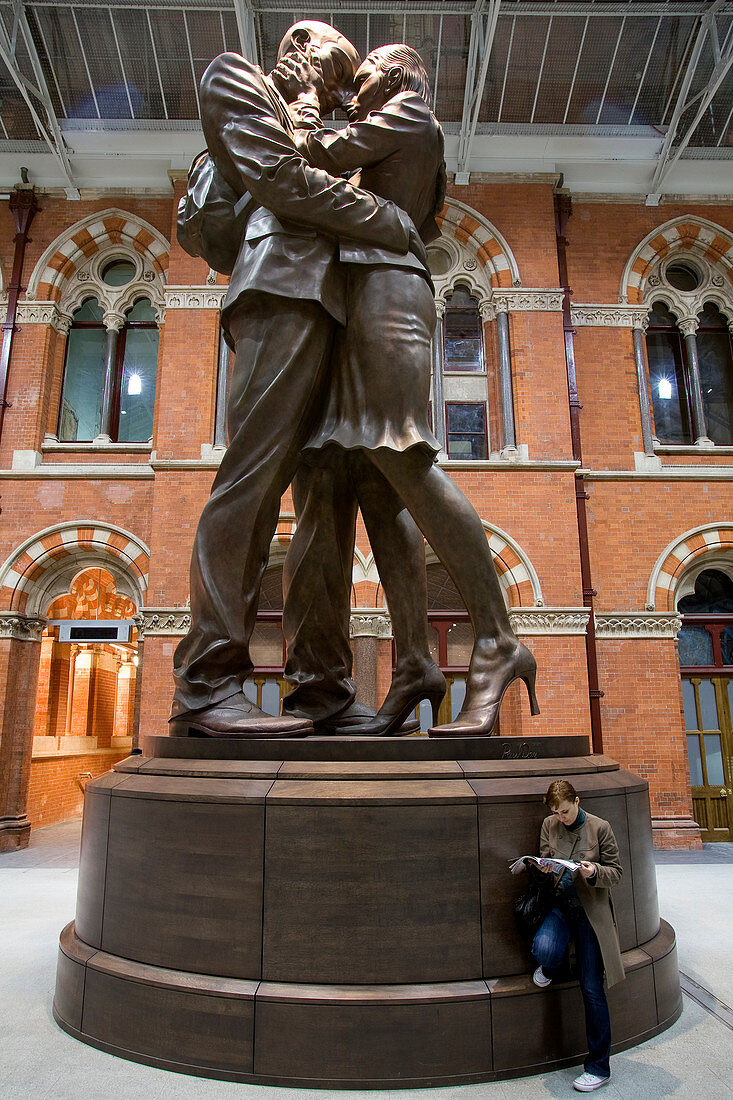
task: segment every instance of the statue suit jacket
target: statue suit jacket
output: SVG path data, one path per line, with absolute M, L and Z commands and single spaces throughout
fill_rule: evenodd
M 294 128 L 287 105 L 272 81 L 255 65 L 237 54 L 225 53 L 214 60 L 202 77 L 200 97 L 202 120 L 207 146 L 222 176 L 240 197 L 248 192 L 254 200 L 221 314 L 225 328 L 228 311 L 248 292 L 264 292 L 291 298 L 317 300 L 341 323 L 345 323 L 343 279 L 337 265 L 337 241 L 342 238 L 377 245 L 402 254 L 408 251 L 410 222 L 398 207 L 308 165 L 293 141 Z

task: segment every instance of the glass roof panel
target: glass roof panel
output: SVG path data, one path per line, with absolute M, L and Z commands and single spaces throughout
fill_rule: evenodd
M 198 117 L 198 104 L 189 51 L 186 25 L 183 11 L 172 9 L 150 9 L 149 14 L 163 87 L 170 119 L 194 119 Z
M 691 33 L 697 28 L 697 21 L 691 18 L 663 18 L 657 32 L 652 32 L 649 44 L 648 64 L 637 86 L 638 97 L 628 120 L 630 124 L 661 125 L 666 106 L 670 100 L 675 82 L 688 51 Z
M 109 9 L 87 9 L 81 8 L 76 11 L 77 24 L 84 53 L 94 88 L 97 107 L 102 118 L 130 118 L 137 114 L 137 103 L 133 102 L 131 111 L 132 94 L 128 94 L 128 89 L 124 78 Z
M 509 69 L 502 108 L 501 122 L 529 123 L 534 105 L 539 72 L 547 38 L 550 20 L 546 18 L 529 18 L 517 17 Z
M 34 8 L 55 75 L 68 117 L 81 118 L 98 118 L 94 96 L 85 65 L 78 33 L 71 8 L 52 5 Z M 95 10 L 96 18 L 107 16 L 104 10 Z
M 579 54 L 586 30 L 586 20 L 582 18 L 569 18 L 555 17 L 553 20 L 533 119 L 535 123 L 562 124 L 567 107 Z
M 186 15 L 193 56 L 194 68 L 196 78 L 199 83 L 204 72 L 212 60 L 226 49 L 222 34 L 222 25 L 217 12 L 207 11 L 188 11 Z
M 436 114 L 442 123 L 460 122 L 462 117 L 466 69 L 468 59 L 470 35 L 470 20 L 463 16 L 445 15 L 443 19 L 443 24 L 440 63 L 438 77 L 438 91 L 436 107 Z
M 609 74 L 616 45 L 621 27 L 621 19 L 608 17 L 596 17 L 590 19 L 578 65 L 575 82 L 566 118 L 566 123 L 573 124 L 595 125 L 599 110 L 602 104 L 604 91 Z
M 136 117 L 147 119 L 156 118 L 163 119 L 165 114 L 155 54 L 146 13 L 141 10 L 116 7 L 112 13 L 117 37 L 124 62 L 124 67 Z

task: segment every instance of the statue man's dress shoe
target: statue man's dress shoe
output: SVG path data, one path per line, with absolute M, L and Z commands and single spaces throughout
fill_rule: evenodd
M 267 738 L 300 737 L 313 733 L 313 724 L 308 719 L 285 716 L 276 717 L 267 714 L 248 699 L 241 691 L 219 702 L 195 711 L 190 710 L 173 716 L 169 723 L 171 734 L 182 736 L 206 736 L 220 738 Z

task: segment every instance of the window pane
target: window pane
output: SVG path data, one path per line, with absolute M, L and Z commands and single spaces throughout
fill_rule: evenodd
M 449 666 L 462 667 L 468 667 L 474 642 L 474 632 L 471 623 L 464 622 L 453 625 L 447 634 L 447 662 Z
M 725 786 L 722 758 L 721 743 L 720 734 L 704 734 L 704 740 L 705 760 L 706 766 L 708 785 L 713 786 Z
M 733 665 L 733 627 L 726 627 L 721 635 L 721 639 L 722 661 L 723 665 Z
M 707 630 L 701 626 L 682 626 L 678 636 L 679 658 L 681 666 L 709 666 L 714 663 L 713 654 L 712 640 Z
M 733 363 L 731 355 L 731 340 L 727 332 L 698 331 L 697 339 L 700 379 L 706 420 L 707 434 L 715 443 L 722 445 L 730 445 L 733 441 Z
M 446 412 L 449 459 L 486 459 L 486 409 L 484 404 L 446 403 Z
M 274 716 L 278 716 L 280 712 L 280 690 L 279 685 L 276 681 L 268 679 L 263 685 L 262 692 L 262 700 L 261 709 L 266 713 Z
M 703 785 L 703 776 L 699 738 L 695 735 L 687 735 L 687 742 L 688 760 L 691 785 L 694 787 Z
M 59 422 L 59 439 L 63 441 L 91 441 L 99 434 L 101 427 L 101 415 L 106 363 L 107 334 L 104 328 L 76 328 L 71 327 L 67 348 L 67 359 Z
M 436 664 L 440 664 L 439 651 L 439 641 L 437 631 L 428 623 L 428 642 L 430 654 Z
M 251 659 L 256 668 L 281 668 L 283 663 L 283 638 L 281 626 L 278 622 L 266 623 L 260 622 L 255 624 L 250 646 Z
M 719 725 L 714 685 L 710 680 L 701 680 L 699 687 L 699 695 L 702 724 L 702 730 L 715 730 L 719 729 Z
M 650 329 L 647 335 L 647 351 L 656 437 L 662 442 L 677 444 L 692 443 L 692 439 L 684 380 L 680 337 L 677 332 L 661 332 Z
M 682 679 L 682 690 L 685 724 L 686 730 L 694 730 L 698 728 L 696 712 L 694 686 L 690 680 Z
M 127 329 L 126 337 L 120 406 L 120 417 L 118 437 L 120 442 L 145 442 L 152 437 L 159 333 L 157 329 Z
M 449 307 L 446 311 L 444 323 L 444 370 L 449 371 L 480 372 L 484 370 L 483 342 L 483 326 L 477 307 L 466 309 L 453 309 Z

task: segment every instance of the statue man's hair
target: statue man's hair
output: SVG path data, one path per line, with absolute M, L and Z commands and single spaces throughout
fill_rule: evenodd
M 386 73 L 391 69 L 398 69 L 402 75 L 398 91 L 415 91 L 428 105 L 432 107 L 432 95 L 428 75 L 422 60 L 417 52 L 406 44 L 393 44 L 380 47 L 370 52 L 369 57 L 379 68 L 382 72 Z

